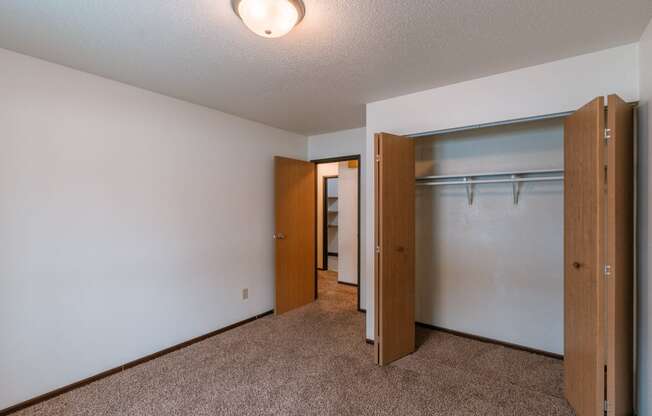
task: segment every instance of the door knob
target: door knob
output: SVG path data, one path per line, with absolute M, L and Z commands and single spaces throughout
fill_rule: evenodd
M 276 240 L 281 240 L 285 239 L 285 235 L 282 233 L 276 233 L 278 234 L 274 234 L 273 237 Z
M 576 269 L 582 268 L 581 267 L 581 263 L 577 262 L 573 262 L 572 266 Z

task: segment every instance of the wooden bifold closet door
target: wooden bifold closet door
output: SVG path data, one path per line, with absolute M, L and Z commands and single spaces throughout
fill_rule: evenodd
M 415 348 L 415 178 L 415 163 L 414 140 L 385 133 L 375 134 L 375 232 L 376 244 L 375 267 L 375 339 L 376 361 L 378 365 L 385 365 L 413 352 Z
M 605 235 L 604 206 L 604 148 L 603 143 L 604 121 L 604 105 L 601 97 L 587 104 L 566 119 L 564 131 L 564 257 L 564 381 L 566 397 L 579 416 L 596 416 L 602 412 L 604 396 L 605 334 L 605 307 L 602 268 L 604 261 L 603 251 Z
M 633 226 L 633 109 L 616 96 L 610 96 L 606 115 L 603 97 L 596 98 L 567 118 L 565 122 L 564 251 L 564 386 L 567 399 L 579 416 L 601 416 L 607 407 L 608 415 L 627 415 L 632 413 L 632 380 L 633 376 L 632 343 Z

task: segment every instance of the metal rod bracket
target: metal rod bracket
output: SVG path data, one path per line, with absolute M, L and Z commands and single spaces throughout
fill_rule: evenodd
M 516 180 L 518 179 L 518 175 L 512 173 L 511 177 L 514 181 L 512 182 L 513 198 L 513 202 L 515 206 L 518 206 L 519 198 L 520 186 L 520 182 Z
M 473 186 L 472 182 L 470 182 L 473 178 L 464 177 L 464 182 L 469 182 L 469 183 L 466 184 L 466 189 L 468 204 L 470 207 L 473 203 Z

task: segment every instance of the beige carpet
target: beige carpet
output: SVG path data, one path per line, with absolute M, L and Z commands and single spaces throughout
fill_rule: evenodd
M 320 299 L 313 304 L 281 316 L 270 316 L 89 385 L 23 411 L 16 415 L 394 415 L 525 415 L 573 415 L 562 395 L 562 362 L 557 360 L 434 331 L 418 329 L 418 352 L 390 366 L 379 368 L 373 364 L 373 347 L 364 342 L 364 314 L 356 311 L 356 288 L 337 284 L 332 273 L 320 277 Z

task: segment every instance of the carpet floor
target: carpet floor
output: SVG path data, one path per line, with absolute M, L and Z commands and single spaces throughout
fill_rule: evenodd
M 321 273 L 319 281 L 319 301 L 281 316 L 269 316 L 62 395 L 17 413 L 21 416 L 36 415 L 319 415 L 518 415 L 529 416 L 574 414 L 563 397 L 563 365 L 559 360 L 422 328 L 417 329 L 418 351 L 384 368 L 373 364 L 373 346 L 364 342 L 364 314 L 356 311 L 356 288 L 338 284 L 334 273 Z

